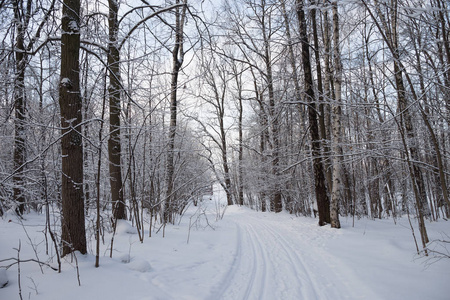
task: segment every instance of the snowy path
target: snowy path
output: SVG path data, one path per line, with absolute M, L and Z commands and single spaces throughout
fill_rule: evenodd
M 317 219 L 295 217 L 284 212 L 279 214 L 255 212 L 247 208 L 234 206 L 228 207 L 223 219 L 215 222 L 217 213 L 213 201 L 200 208 L 191 207 L 178 225 L 166 227 L 166 237 L 156 234 L 140 243 L 137 234 L 125 221 L 115 238 L 113 259 L 108 257 L 110 236 L 106 236 L 101 252 L 100 268 L 94 268 L 93 239 L 89 244 L 89 255 L 78 255 L 81 286 L 77 284 L 77 273 L 74 263 L 66 258 L 61 275 L 45 267 L 42 274 L 38 265 L 31 263 L 21 264 L 21 283 L 24 299 L 65 300 L 91 299 L 95 300 L 114 299 L 141 300 L 363 300 L 421 300 L 426 299 L 447 300 L 450 293 L 450 286 L 447 282 L 450 274 L 450 260 L 442 260 L 432 264 L 414 254 L 414 247 L 409 226 L 406 219 L 400 219 L 395 226 L 392 220 L 359 220 L 355 227 L 351 227 L 351 219 L 341 219 L 343 228 L 339 230 L 317 226 Z M 43 232 L 44 216 L 30 214 L 23 226 L 14 220 L 0 219 L 0 260 L 17 256 L 18 239 L 22 241 L 21 259 L 35 258 L 57 264 L 46 255 Z M 8 287 L 0 289 L 0 299 L 18 299 L 18 276 L 16 266 L 5 271 L 9 281 Z M 437 239 L 450 235 L 450 222 L 441 221 L 428 224 L 430 239 Z M 187 241 L 189 222 L 194 220 L 198 223 L 191 228 L 189 244 Z M 28 236 L 23 232 L 26 227 Z
M 350 289 L 340 282 L 341 278 L 330 269 L 324 256 L 319 260 L 312 258 L 312 253 L 316 254 L 323 252 L 319 248 L 321 239 L 330 238 L 333 232 L 329 231 L 327 235 L 318 232 L 317 226 L 311 226 L 310 230 L 302 235 L 293 231 L 283 222 L 278 222 L 270 218 L 264 218 L 265 214 L 255 214 L 250 212 L 244 217 L 240 215 L 230 216 L 229 220 L 235 223 L 237 230 L 236 255 L 231 268 L 221 284 L 224 288 L 221 299 L 337 299 L 358 299 L 358 295 L 353 295 Z M 358 286 L 364 285 L 361 281 Z M 313 236 L 319 234 L 319 238 Z

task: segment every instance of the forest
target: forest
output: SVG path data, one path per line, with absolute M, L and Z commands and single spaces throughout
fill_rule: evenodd
M 353 224 L 361 219 L 394 220 L 405 218 L 419 230 L 414 236 L 416 253 L 429 254 L 427 224 L 448 219 L 450 212 L 448 189 L 450 160 L 450 9 L 447 0 L 156 0 L 0 0 L 0 216 L 16 215 L 21 219 L 34 212 L 46 217 L 46 232 L 59 259 L 76 251 L 86 254 L 92 242 L 98 267 L 100 243 L 105 232 L 115 232 L 122 220 L 128 220 L 136 229 L 141 242 L 154 230 L 164 234 L 167 225 L 176 225 L 188 208 L 198 205 L 219 187 L 224 192 L 225 206 L 243 206 L 259 211 L 314 218 L 321 227 L 341 228 L 341 218 L 351 219 Z

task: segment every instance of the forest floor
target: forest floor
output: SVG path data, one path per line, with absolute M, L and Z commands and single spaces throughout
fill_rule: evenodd
M 36 262 L 21 262 L 20 267 L 20 289 L 17 263 L 5 271 L 1 267 L 13 262 L 8 258 L 38 259 L 56 266 L 56 260 L 49 261 L 43 232 L 45 219 L 42 215 L 26 214 L 23 224 L 11 214 L 0 220 L 0 281 L 6 276 L 9 282 L 5 288 L 0 289 L 0 300 L 25 299 L 65 300 L 86 299 L 112 300 L 119 299 L 133 300 L 224 299 L 234 300 L 245 299 L 302 299 L 306 300 L 373 299 L 419 300 L 428 299 L 450 299 L 450 259 L 440 259 L 435 255 L 425 257 L 417 255 L 410 227 L 406 217 L 397 220 L 397 224 L 391 219 L 373 221 L 366 219 L 356 220 L 354 228 L 351 219 L 341 218 L 342 229 L 338 230 L 317 226 L 317 219 L 293 216 L 286 213 L 279 214 L 256 212 L 244 207 L 230 206 L 226 210 L 222 220 L 216 220 L 218 203 L 214 200 L 207 200 L 199 207 L 190 207 L 179 224 L 166 227 L 164 239 L 161 230 L 149 239 L 147 230 L 143 244 L 139 242 L 138 233 L 126 222 L 120 222 L 114 242 L 113 258 L 109 258 L 110 236 L 106 235 L 102 248 L 99 268 L 95 268 L 95 242 L 91 235 L 87 255 L 77 255 L 77 262 L 68 257 L 63 260 L 61 275 L 44 265 L 41 270 Z M 427 224 L 431 240 L 447 239 L 450 234 L 450 222 L 440 221 Z M 78 285 L 77 266 L 81 285 Z M 18 254 L 19 239 L 22 248 Z M 414 234 L 419 235 L 416 227 Z

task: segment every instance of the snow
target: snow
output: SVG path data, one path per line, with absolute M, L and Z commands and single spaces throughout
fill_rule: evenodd
M 119 221 L 114 242 L 113 258 L 109 258 L 110 235 L 105 235 L 105 244 L 101 247 L 100 268 L 95 268 L 94 241 L 90 241 L 87 255 L 77 254 L 77 261 L 68 257 L 63 260 L 61 275 L 44 265 L 42 274 L 38 265 L 33 262 L 20 263 L 22 296 L 28 299 L 128 299 L 132 300 L 169 299 L 319 299 L 370 299 L 403 299 L 414 300 L 430 299 L 441 300 L 448 299 L 450 286 L 447 282 L 450 274 L 450 259 L 425 258 L 417 255 L 407 218 L 398 219 L 396 226 L 392 219 L 374 221 L 366 219 L 357 220 L 353 228 L 351 219 L 341 218 L 343 228 L 339 230 L 317 226 L 317 219 L 292 216 L 284 212 L 279 214 L 256 212 L 244 207 L 229 206 L 222 220 L 216 220 L 218 204 L 214 200 L 203 200 L 203 210 L 191 206 L 179 224 L 166 226 L 164 239 L 161 231 L 149 238 L 147 231 L 143 244 L 139 240 L 139 236 L 129 222 Z M 56 259 L 50 262 L 45 252 L 43 216 L 31 213 L 25 216 L 23 227 L 13 214 L 9 214 L 0 221 L 0 260 L 17 257 L 17 250 L 20 238 L 21 244 L 20 258 L 24 260 L 34 258 L 56 266 Z M 6 270 L 0 267 L 0 279 L 7 275 L 10 283 L 0 291 L 0 299 L 19 299 L 17 264 Z M 440 239 L 450 233 L 450 222 L 440 221 L 426 224 L 431 240 Z M 196 226 L 189 227 L 189 220 L 197 220 Z M 77 278 L 77 262 L 79 270 L 80 287 Z M 0 266 L 6 266 L 7 262 L 0 262 Z M 198 218 L 199 211 L 206 212 Z M 50 257 L 54 250 L 49 247 Z
M 0 268 L 0 289 L 4 287 L 8 284 L 8 278 L 6 273 L 6 269 L 2 268 Z
M 69 21 L 68 25 L 69 31 L 76 32 L 80 31 L 79 30 L 79 27 L 77 22 L 73 20 Z
M 118 220 L 117 223 L 116 229 L 116 233 L 117 235 L 136 234 L 138 233 L 136 228 L 132 226 L 131 225 L 131 224 L 124 220 Z
M 145 272 L 149 272 L 151 269 L 150 263 L 147 261 L 139 259 L 140 260 L 134 260 L 129 263 L 129 269 L 140 272 L 145 273 Z
M 72 84 L 71 80 L 68 78 L 62 78 L 60 84 L 62 85 L 60 86 L 66 87 L 70 87 Z

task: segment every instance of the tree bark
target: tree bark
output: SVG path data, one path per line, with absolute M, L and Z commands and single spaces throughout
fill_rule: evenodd
M 179 73 L 183 63 L 184 57 L 183 43 L 184 41 L 184 26 L 186 11 L 186 6 L 187 0 L 184 0 L 185 6 L 182 7 L 180 13 L 180 7 L 176 8 L 175 40 L 175 44 L 172 53 L 172 64 L 173 62 L 172 71 L 171 85 L 170 106 L 170 120 L 168 140 L 168 149 L 166 165 L 166 192 L 165 199 L 163 203 L 163 223 L 171 222 L 173 195 L 174 157 L 174 149 L 177 124 L 177 101 L 178 79 Z M 180 4 L 180 0 L 176 0 L 176 4 Z
M 297 70 L 296 55 L 295 57 L 294 51 L 293 40 L 291 34 L 290 24 L 285 4 L 286 0 L 280 0 L 284 23 L 285 26 L 286 38 L 288 42 L 289 63 L 290 63 L 292 70 L 292 79 L 294 84 L 295 100 L 298 104 L 299 112 L 301 120 L 300 124 L 303 130 L 305 128 L 304 123 L 305 123 L 304 119 L 306 119 L 304 106 L 299 103 L 303 100 L 301 98 L 301 92 L 299 78 Z
M 17 204 L 16 213 L 21 216 L 25 211 L 24 182 L 24 175 L 23 173 L 26 154 L 25 141 L 26 136 L 25 125 L 26 118 L 25 111 L 25 68 L 27 59 L 24 42 L 25 34 L 25 30 L 27 26 L 26 20 L 31 4 L 27 4 L 27 12 L 23 11 L 23 1 L 18 0 L 14 2 L 14 14 L 16 30 L 16 43 L 14 47 L 15 61 L 14 95 L 14 101 L 15 115 L 14 124 L 15 128 L 14 147 L 14 152 L 13 156 L 14 164 L 13 189 L 14 199 Z
M 260 130 L 259 139 L 259 150 L 261 159 L 260 164 L 264 170 L 266 163 L 266 158 L 264 154 L 266 150 L 266 143 L 268 139 L 267 127 L 267 117 L 266 113 L 264 109 L 263 100 L 263 93 L 259 90 L 256 78 L 253 69 L 250 69 L 252 74 L 253 80 L 253 85 L 255 94 L 255 98 L 258 102 L 259 112 L 258 114 Z M 265 188 L 261 186 L 260 191 L 260 195 L 259 195 L 261 207 L 261 211 L 264 212 L 267 210 L 266 205 L 266 200 L 267 194 Z M 263 184 L 263 179 L 261 175 L 258 175 L 258 182 Z M 263 170 L 260 171 L 263 173 Z
M 108 17 L 109 33 L 108 56 L 107 61 L 109 72 L 109 86 L 108 90 L 109 96 L 110 120 L 110 134 L 108 142 L 109 171 L 110 179 L 111 198 L 113 205 L 113 213 L 115 219 L 126 219 L 126 209 L 123 196 L 123 187 L 121 161 L 121 122 L 120 118 L 121 110 L 121 91 L 120 58 L 120 51 L 118 43 L 118 29 L 119 31 L 118 14 L 119 7 L 117 1 L 113 0 L 109 0 L 109 19 Z
M 337 2 L 332 3 L 333 10 L 334 38 L 333 37 L 334 45 L 333 49 L 335 78 L 335 101 L 332 107 L 333 114 L 332 117 L 332 144 L 334 156 L 333 161 L 333 165 L 332 178 L 333 182 L 331 196 L 331 204 L 330 208 L 331 226 L 333 228 L 340 228 L 339 214 L 338 207 L 339 209 L 339 204 L 342 200 L 342 183 L 341 168 L 343 151 L 341 145 L 341 138 L 342 134 L 341 129 L 341 102 L 342 68 L 339 47 L 339 20 Z
M 275 212 L 282 212 L 282 198 L 279 179 L 279 156 L 280 147 L 278 114 L 275 103 L 275 98 L 273 82 L 272 63 L 270 56 L 270 42 L 266 32 L 267 28 L 265 14 L 263 14 L 261 19 L 264 47 L 264 56 L 263 58 L 266 66 L 267 84 L 269 100 L 269 105 L 270 127 L 271 128 L 273 144 L 272 149 L 272 173 L 274 181 L 273 184 L 273 193 L 270 202 L 271 210 Z
M 313 33 L 314 51 L 317 77 L 318 105 L 319 112 L 318 121 L 320 136 L 322 141 L 324 161 L 323 159 L 325 176 L 328 190 L 331 191 L 333 182 L 332 179 L 332 167 L 330 155 L 331 151 L 328 143 L 329 143 L 325 119 L 329 114 L 329 105 L 324 102 L 329 102 L 332 97 L 332 72 L 330 67 L 331 41 L 329 30 L 330 25 L 329 23 L 327 10 L 324 11 L 323 25 L 324 29 L 324 47 L 325 52 L 324 56 L 326 75 L 324 81 L 322 77 L 322 68 L 320 60 L 319 48 L 320 48 L 319 44 L 316 14 L 316 9 L 312 7 L 311 13 Z M 313 1 L 312 4 L 315 5 L 317 1 Z
M 80 93 L 79 76 L 80 22 L 80 0 L 65 0 L 63 5 L 62 14 L 61 61 L 61 71 L 60 75 L 61 79 L 59 89 L 59 101 L 61 113 L 61 117 L 62 137 L 61 141 L 62 159 L 62 233 L 61 237 L 63 249 L 62 257 L 74 251 L 79 251 L 84 255 L 86 252 L 86 235 L 85 231 L 83 183 L 83 148 L 81 131 L 82 113 L 82 101 Z
M 304 74 L 304 80 L 306 96 L 309 103 L 308 108 L 308 114 L 310 126 L 311 142 L 315 183 L 315 190 L 319 216 L 319 225 L 322 226 L 330 222 L 330 204 L 326 189 L 324 170 L 321 155 L 321 147 L 317 114 L 313 84 L 309 49 L 310 45 L 308 41 L 307 26 L 304 9 L 304 4 L 303 0 L 296 0 L 296 11 L 299 23 L 300 36 L 302 49 L 302 59 Z
M 237 66 L 233 63 L 233 69 L 235 77 L 235 80 L 238 91 L 237 90 L 238 96 L 237 94 L 238 106 L 238 153 L 238 190 L 237 201 L 239 205 L 244 205 L 244 196 L 243 189 L 244 191 L 243 174 L 243 168 L 244 168 L 243 164 L 244 160 L 243 153 L 243 100 L 242 91 L 243 87 L 242 80 L 242 72 L 238 72 Z

